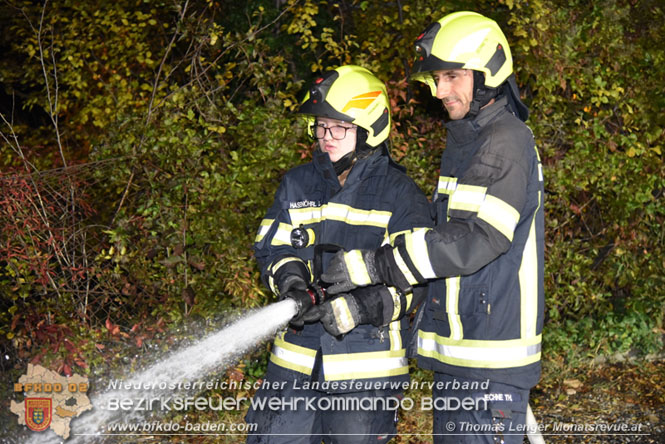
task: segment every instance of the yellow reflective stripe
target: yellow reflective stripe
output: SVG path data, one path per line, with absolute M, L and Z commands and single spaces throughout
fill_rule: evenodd
M 455 340 L 461 340 L 463 337 L 463 329 L 461 320 L 459 314 L 459 302 L 460 280 L 460 276 L 445 279 L 446 285 L 446 308 L 451 334 L 451 338 Z
M 331 304 L 337 325 L 340 331 L 345 333 L 353 329 L 356 325 L 347 303 L 346 298 L 342 297 L 331 300 Z
M 505 236 L 508 240 L 512 242 L 515 229 L 519 221 L 520 215 L 516 209 L 506 202 L 494 196 L 488 194 L 481 206 L 478 212 L 478 217 L 491 225 Z
M 371 280 L 368 273 L 367 268 L 361 253 L 361 250 L 353 250 L 343 254 L 344 261 L 352 282 L 357 285 L 362 286 L 371 284 Z
M 476 368 L 509 368 L 527 365 L 539 361 L 541 354 L 541 334 L 531 338 L 508 340 L 455 340 L 439 336 L 433 332 L 427 332 L 420 330 L 418 340 L 418 351 L 419 355 L 436 359 L 446 364 Z
M 431 279 L 436 277 L 429 258 L 427 244 L 425 240 L 425 236 L 428 231 L 430 231 L 430 228 L 423 228 L 421 229 L 415 229 L 412 233 L 405 235 L 405 245 L 410 259 L 420 274 L 426 279 Z
M 271 241 L 271 245 L 279 246 L 280 245 L 291 245 L 291 232 L 294 226 L 284 223 L 280 223 L 276 232 L 274 236 Z
M 402 349 L 403 347 L 401 333 L 401 325 L 400 321 L 395 321 L 388 324 L 390 343 L 390 350 L 396 351 Z
M 391 318 L 392 322 L 399 318 L 399 314 L 401 310 L 401 301 L 399 295 L 394 287 L 387 287 L 387 288 L 390 293 L 392 297 L 393 303 L 393 314 Z
M 312 260 L 308 260 L 307 263 L 308 269 L 310 272 L 310 281 L 314 282 L 315 278 L 313 274 L 313 262 Z
M 399 252 L 398 248 L 393 248 L 393 256 L 397 265 L 410 285 L 416 285 L 418 282 L 411 272 L 409 268 Z
M 310 375 L 315 364 L 316 350 L 310 349 L 293 344 L 284 341 L 284 333 L 280 333 L 275 339 L 270 358 L 272 362 L 279 366 Z
M 387 228 L 392 212 L 388 211 L 356 209 L 350 206 L 336 203 L 328 203 L 320 207 L 312 208 L 288 209 L 293 225 L 295 226 L 311 224 L 320 222 L 324 220 L 334 220 L 344 222 L 351 225 L 363 225 Z
M 366 225 L 387 228 L 392 213 L 388 211 L 370 210 L 371 211 L 365 210 L 355 209 L 349 206 L 335 203 L 330 203 L 324 206 L 323 215 L 325 219 L 342 221 L 354 225 Z
M 305 207 L 307 208 L 293 209 L 288 210 L 292 222 L 295 226 L 311 224 L 317 223 L 322 220 L 322 207 Z
M 405 356 L 405 349 L 397 350 L 372 352 L 328 355 L 323 356 L 323 367 L 325 380 L 346 380 L 357 379 L 376 378 L 400 375 L 408 373 L 408 362 Z
M 477 212 L 484 200 L 487 191 L 486 187 L 470 185 L 464 185 L 460 184 L 451 196 L 448 206 L 449 210 L 457 210 Z
M 526 338 L 535 336 L 537 331 L 538 307 L 538 263 L 536 233 L 535 225 L 536 223 L 536 217 L 542 201 L 541 191 L 538 192 L 538 206 L 533 215 L 528 237 L 523 252 L 519 272 L 519 277 L 521 301 L 521 337 Z
M 404 230 L 402 231 L 394 233 L 391 233 L 389 237 L 389 241 L 391 245 L 394 245 L 395 240 L 397 236 L 404 234 L 404 235 L 408 235 L 412 230 Z
M 457 178 L 453 177 L 444 176 L 440 176 L 438 181 L 437 190 L 438 194 L 445 194 L 449 195 L 453 193 L 457 186 Z
M 268 283 L 270 288 L 275 294 L 279 294 L 278 288 L 275 284 L 273 276 L 277 271 L 281 267 L 287 263 L 294 261 L 298 261 L 301 262 L 307 266 L 303 260 L 297 257 L 287 257 L 280 260 L 274 264 L 269 265 L 270 274 L 268 279 Z
M 537 148 L 538 147 L 534 145 L 534 151 L 537 159 L 538 165 L 537 163 L 539 181 L 542 182 L 544 181 L 542 163 L 541 165 L 541 160 L 539 152 Z
M 270 266 L 270 270 L 272 274 L 275 274 L 279 268 L 290 262 L 300 262 L 306 265 L 304 261 L 301 258 L 293 256 L 291 256 L 282 259 L 275 263 Z
M 274 219 L 263 219 L 260 225 L 254 242 L 257 243 L 261 241 L 265 236 L 269 230 L 271 226 L 274 221 Z
M 307 245 L 305 246 L 310 246 L 315 244 L 316 242 L 316 235 L 314 230 L 310 228 L 307 228 L 306 231 L 308 233 L 309 237 L 309 241 Z

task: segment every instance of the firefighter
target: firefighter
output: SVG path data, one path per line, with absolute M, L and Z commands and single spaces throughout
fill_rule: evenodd
M 412 78 L 430 86 L 432 95 L 441 100 L 446 112 L 446 147 L 442 155 L 438 185 L 433 201 L 436 218 L 436 227 L 399 236 L 393 244 L 374 249 L 338 253 L 331 262 L 322 280 L 336 284 L 328 289 L 330 293 L 347 292 L 364 285 L 384 283 L 405 292 L 418 283 L 430 282 L 427 301 L 418 313 L 418 366 L 435 371 L 434 397 L 475 400 L 472 410 L 434 410 L 435 443 L 521 442 L 530 390 L 540 379 L 541 338 L 544 309 L 544 225 L 542 168 L 531 131 L 526 125 L 528 110 L 522 102 L 514 76 L 510 48 L 504 35 L 495 21 L 473 12 L 455 12 L 432 24 L 418 37 Z
M 372 249 L 391 244 L 397 235 L 422 230 L 432 226 L 428 200 L 419 188 L 389 156 L 388 141 L 391 125 L 390 105 L 385 86 L 369 71 L 359 66 L 347 65 L 326 72 L 314 81 L 299 109 L 306 118 L 310 135 L 317 141 L 312 161 L 286 172 L 255 239 L 255 255 L 265 282 L 279 299 L 295 299 L 298 310 L 287 330 L 278 334 L 274 341 L 265 379 L 274 385 L 256 392 L 256 401 L 273 398 L 285 401 L 276 409 L 251 409 L 245 421 L 259 425 L 256 433 L 247 437 L 247 443 L 386 443 L 396 434 L 396 404 L 402 391 L 395 385 L 410 381 L 405 348 L 408 320 L 404 315 L 419 302 L 412 291 L 402 292 L 382 284 L 339 294 L 333 299 L 325 300 L 324 291 L 316 286 L 320 274 L 337 250 Z M 362 401 L 369 409 L 354 407 L 354 401 Z

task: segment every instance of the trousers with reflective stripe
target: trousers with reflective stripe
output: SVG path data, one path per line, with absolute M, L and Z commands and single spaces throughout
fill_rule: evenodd
M 404 318 L 380 328 L 369 325 L 360 325 L 340 339 L 321 333 L 321 323 L 306 325 L 302 331 L 297 332 L 291 329 L 281 333 L 276 337 L 271 351 L 267 379 L 292 380 L 302 384 L 317 384 L 313 387 L 329 392 L 380 391 L 393 391 L 399 389 L 399 384 L 409 380 L 408 369 L 405 346 L 408 321 Z

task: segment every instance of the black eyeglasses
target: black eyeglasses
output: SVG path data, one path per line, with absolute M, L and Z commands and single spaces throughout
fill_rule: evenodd
M 345 138 L 348 130 L 356 129 L 356 126 L 349 127 L 341 126 L 335 126 L 327 127 L 321 124 L 314 124 L 313 127 L 314 131 L 313 131 L 315 139 L 321 139 L 325 138 L 326 131 L 330 132 L 332 138 L 336 140 L 341 140 Z

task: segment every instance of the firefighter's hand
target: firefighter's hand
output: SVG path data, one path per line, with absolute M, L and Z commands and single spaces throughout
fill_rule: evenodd
M 328 294 L 333 294 L 346 293 L 355 288 L 380 283 L 382 282 L 382 278 L 378 270 L 375 258 L 375 251 L 371 250 L 353 250 L 348 252 L 340 251 L 334 256 L 328 266 L 327 271 L 320 276 L 322 280 L 333 285 L 326 289 Z
M 308 286 L 310 282 L 310 272 L 306 264 L 300 258 L 293 256 L 284 255 L 279 257 L 273 261 L 277 264 L 269 267 L 268 280 L 270 286 L 274 293 L 278 295 L 283 295 L 292 290 L 305 290 Z
M 311 294 L 303 290 L 291 290 L 283 295 L 282 299 L 291 299 L 296 302 L 297 312 L 290 321 L 289 324 L 294 327 L 302 327 L 304 323 L 303 316 L 308 310 L 313 307 L 315 301 Z
M 314 306 L 304 315 L 304 322 L 311 322 L 320 321 L 327 332 L 334 336 L 340 336 L 350 331 L 358 325 L 365 322 L 366 315 L 354 296 L 350 294 L 343 294 L 338 297 L 321 305 Z

